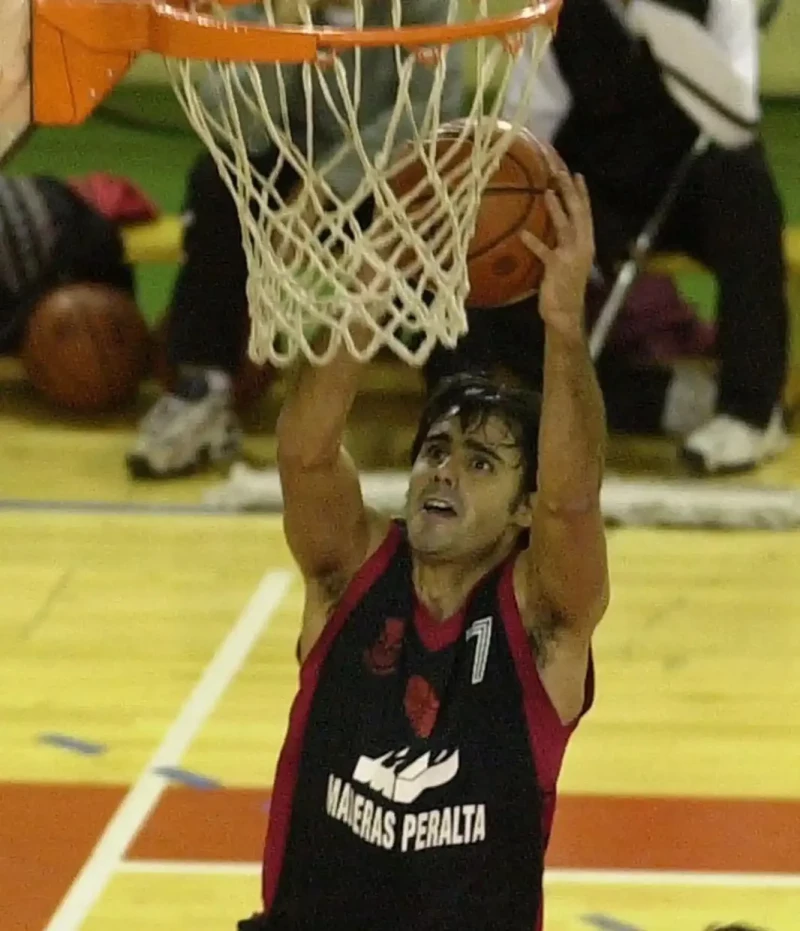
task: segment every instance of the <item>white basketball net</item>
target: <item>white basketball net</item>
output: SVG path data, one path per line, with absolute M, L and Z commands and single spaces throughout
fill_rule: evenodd
M 467 327 L 464 305 L 469 289 L 467 255 L 484 186 L 528 111 L 536 69 L 551 35 L 543 24 L 510 42 L 489 38 L 462 43 L 463 48 L 391 49 L 394 68 L 389 118 L 378 144 L 365 145 L 359 113 L 375 87 L 374 50 L 357 48 L 337 56 L 298 65 L 205 63 L 198 75 L 196 62 L 168 61 L 174 87 L 193 127 L 207 146 L 238 206 L 248 269 L 247 294 L 252 322 L 250 354 L 254 361 L 285 365 L 301 354 L 318 365 L 328 361 L 344 343 L 351 353 L 364 361 L 386 346 L 411 365 L 423 365 L 437 341 L 452 349 Z M 398 169 L 421 158 L 437 198 L 423 215 L 409 207 L 414 191 L 398 200 L 388 183 Z M 469 162 L 446 165 L 429 143 L 442 124 L 462 115 L 472 144 Z M 471 55 L 476 80 L 471 102 L 447 103 L 449 61 L 453 54 Z M 515 89 L 512 111 L 502 112 L 511 130 L 498 134 L 497 126 L 515 60 L 522 54 L 528 62 L 526 87 Z M 288 165 L 302 181 L 293 200 L 275 184 Z M 296 0 L 289 17 L 310 25 L 313 12 L 305 0 Z M 355 213 L 366 198 L 374 198 L 374 219 L 360 226 Z M 274 154 L 267 174 L 256 169 L 249 155 L 271 150 Z M 363 28 L 365 13 L 361 0 L 353 0 L 353 28 Z M 390 0 L 393 27 L 402 26 L 403 0 Z M 447 7 L 447 22 L 459 21 L 459 0 L 441 0 Z M 473 20 L 488 17 L 487 0 L 471 3 Z M 348 164 L 355 179 L 344 192 L 337 179 Z M 408 156 L 398 163 L 397 152 L 405 143 L 411 147 Z M 263 17 L 274 26 L 276 15 L 268 4 Z M 408 255 L 413 255 L 413 274 L 409 274 Z

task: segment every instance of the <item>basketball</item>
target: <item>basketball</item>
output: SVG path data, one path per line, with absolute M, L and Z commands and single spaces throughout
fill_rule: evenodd
M 52 404 L 82 413 L 108 412 L 133 398 L 147 367 L 150 341 L 148 329 L 133 298 L 123 291 L 105 285 L 88 283 L 63 286 L 48 293 L 34 308 L 29 321 L 22 349 L 22 360 L 31 384 Z
M 521 129 L 515 135 L 488 182 L 481 199 L 474 233 L 468 251 L 470 289 L 466 303 L 468 307 L 494 307 L 514 302 L 538 290 L 543 274 L 542 262 L 522 243 L 519 233 L 524 229 L 551 246 L 554 242 L 554 231 L 543 195 L 551 184 L 551 171 L 545 156 L 545 148 L 558 164 L 563 164 L 553 148 L 535 138 L 529 131 Z M 459 120 L 442 125 L 437 135 L 436 157 L 439 164 L 454 144 L 464 151 L 447 157 L 448 182 L 453 185 L 459 182 L 469 163 L 472 143 L 469 135 L 460 140 L 465 121 Z M 389 183 L 396 196 L 401 197 L 415 188 L 426 176 L 426 168 L 421 159 L 403 167 L 390 178 Z M 412 202 L 413 208 L 425 216 L 425 203 L 437 196 L 432 186 L 423 186 Z M 501 137 L 510 131 L 510 125 L 500 120 L 494 133 Z

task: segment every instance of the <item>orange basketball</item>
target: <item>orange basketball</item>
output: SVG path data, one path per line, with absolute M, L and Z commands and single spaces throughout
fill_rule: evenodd
M 468 252 L 470 291 L 466 302 L 469 307 L 493 307 L 510 303 L 536 291 L 541 283 L 543 268 L 541 262 L 522 242 L 519 233 L 525 229 L 549 245 L 554 243 L 554 232 L 544 198 L 545 191 L 552 186 L 551 171 L 544 154 L 546 148 L 558 165 L 563 164 L 553 148 L 536 139 L 528 130 L 519 130 L 487 183 L 480 203 L 475 230 Z M 459 120 L 442 125 L 437 135 L 436 159 L 458 182 L 469 163 L 472 142 L 469 135 L 459 141 L 465 121 Z M 399 198 L 414 189 L 426 176 L 425 164 L 420 160 L 403 167 L 388 181 Z M 410 206 L 424 216 L 426 202 L 437 196 L 431 185 L 424 184 Z M 511 127 L 500 120 L 494 132 L 503 136 Z M 461 151 L 446 155 L 455 144 Z
M 87 283 L 62 286 L 48 293 L 35 307 L 29 320 L 22 350 L 22 360 L 31 383 L 53 404 L 83 413 L 108 411 L 132 399 L 146 370 L 149 357 L 149 332 L 137 305 L 130 295 L 118 289 L 104 285 Z

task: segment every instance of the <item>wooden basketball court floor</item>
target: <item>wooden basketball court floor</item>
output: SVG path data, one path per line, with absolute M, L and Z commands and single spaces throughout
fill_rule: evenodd
M 270 784 L 297 677 L 293 654 L 302 594 L 275 516 L 222 516 L 177 508 L 197 500 L 208 479 L 145 487 L 128 485 L 120 462 L 132 432 L 131 423 L 111 422 L 92 427 L 3 404 L 0 408 L 0 929 L 7 931 L 230 931 L 259 904 L 258 862 L 268 817 Z M 742 920 L 777 931 L 797 929 L 800 901 L 800 533 L 611 530 L 613 602 L 596 642 L 597 704 L 575 737 L 566 761 L 547 884 L 547 931 L 701 931 L 713 922 Z M 779 468 L 800 475 L 797 445 Z

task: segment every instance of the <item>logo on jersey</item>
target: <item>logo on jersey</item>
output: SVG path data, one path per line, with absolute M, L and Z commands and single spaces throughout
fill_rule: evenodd
M 396 751 L 391 751 L 378 757 L 360 756 L 350 782 L 329 773 L 326 797 L 326 812 L 328 816 L 347 825 L 355 835 L 365 842 L 388 850 L 397 849 L 403 852 L 413 852 L 444 846 L 460 846 L 482 842 L 486 837 L 486 805 L 473 803 L 447 806 L 414 813 L 395 809 L 382 801 L 408 806 L 428 790 L 444 786 L 453 780 L 459 770 L 459 749 L 432 754 L 428 751 L 411 760 L 409 747 Z M 377 801 L 358 791 L 361 785 L 379 797 Z
M 385 620 L 385 627 L 376 643 L 364 651 L 364 663 L 373 674 L 381 676 L 392 674 L 396 671 L 401 651 L 405 628 L 405 623 L 402 619 L 390 618 Z
M 470 802 L 411 812 L 407 809 L 427 792 L 450 785 L 459 773 L 461 762 L 459 748 L 422 752 L 412 758 L 410 746 L 376 756 L 360 755 L 348 780 L 329 772 L 325 804 L 326 815 L 348 827 L 361 841 L 380 848 L 408 853 L 440 847 L 464 846 L 484 842 L 487 835 L 487 804 Z M 427 741 L 435 729 L 441 702 L 432 684 L 421 675 L 410 675 L 403 697 L 404 711 L 415 736 Z M 386 676 L 398 670 L 405 632 L 405 620 L 388 617 L 376 642 L 362 653 L 365 666 L 373 675 Z M 465 640 L 475 642 L 469 681 L 476 687 L 485 682 L 492 637 L 493 617 L 487 616 L 474 621 L 465 632 Z M 451 787 L 450 793 L 461 790 Z
M 408 805 L 415 801 L 426 790 L 443 786 L 455 778 L 459 768 L 459 750 L 441 751 L 433 756 L 428 750 L 414 759 L 409 759 L 410 748 L 406 747 L 398 751 L 391 751 L 375 758 L 360 756 L 353 773 L 353 781 L 367 786 L 377 793 L 394 802 Z
M 404 699 L 404 709 L 409 722 L 417 736 L 424 739 L 429 738 L 434 728 L 437 719 L 440 706 L 440 701 L 432 685 L 420 675 L 412 675 L 409 679 L 406 688 Z

